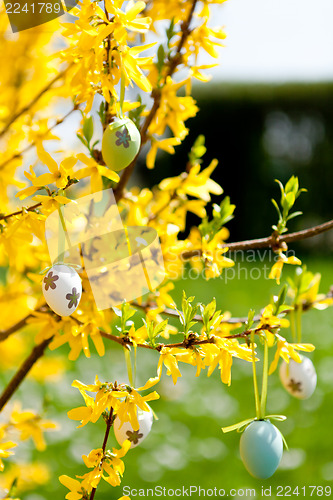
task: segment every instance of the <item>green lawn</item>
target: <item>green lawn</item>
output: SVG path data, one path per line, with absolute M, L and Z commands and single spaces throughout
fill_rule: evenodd
M 204 488 L 257 488 L 258 497 L 263 483 L 265 487 L 281 485 L 299 486 L 310 485 L 333 485 L 333 434 L 331 423 L 333 408 L 333 308 L 323 312 L 312 311 L 303 315 L 303 341 L 315 343 L 317 350 L 310 355 L 318 371 L 318 387 L 312 398 L 303 402 L 291 398 L 281 386 L 276 373 L 269 378 L 268 413 L 281 413 L 288 416 L 288 421 L 277 424 L 286 437 L 290 450 L 285 453 L 280 468 L 271 479 L 264 481 L 255 480 L 246 472 L 239 458 L 238 448 L 240 435 L 235 432 L 224 436 L 220 426 L 227 426 L 254 415 L 254 405 L 251 366 L 245 362 L 234 362 L 231 388 L 221 384 L 218 370 L 208 379 L 204 373 L 196 379 L 194 367 L 180 366 L 183 376 L 175 387 L 170 377 L 164 376 L 157 389 L 162 398 L 151 405 L 160 419 L 154 423 L 152 432 L 145 442 L 127 455 L 125 459 L 126 469 L 122 484 L 136 488 L 153 488 L 156 484 L 174 489 L 195 484 Z M 103 359 L 94 354 L 89 360 L 81 356 L 77 363 L 71 365 L 63 381 L 44 389 L 35 382 L 27 381 L 18 394 L 28 408 L 42 399 L 47 402 L 48 416 L 55 417 L 62 427 L 60 432 L 48 435 L 48 450 L 42 453 L 33 452 L 34 459 L 48 463 L 53 479 L 47 487 L 24 493 L 23 500 L 59 500 L 64 498 L 66 490 L 56 479 L 61 474 L 73 475 L 87 472 L 80 455 L 101 446 L 104 434 L 104 422 L 77 429 L 75 423 L 67 418 L 66 412 L 73 407 L 81 405 L 81 398 L 77 390 L 69 387 L 75 377 L 89 384 L 97 372 L 102 380 L 128 380 L 122 350 L 112 343 Z M 184 279 L 176 283 L 173 297 L 179 299 L 183 290 L 206 303 L 216 296 L 219 308 L 231 311 L 233 315 L 246 315 L 251 306 L 258 311 L 279 288 L 270 280 L 247 279 L 254 266 L 261 268 L 262 264 L 243 264 L 240 279 L 217 279 L 209 281 Z M 157 352 L 138 352 L 138 385 L 156 373 Z M 307 268 L 323 273 L 321 291 L 326 292 L 333 281 L 333 267 L 330 261 L 312 259 Z M 122 488 L 113 489 L 106 484 L 101 484 L 95 498 L 107 500 L 116 499 L 122 495 Z M 23 445 L 17 452 L 17 456 L 29 460 L 30 455 L 29 446 Z M 111 435 L 110 446 L 116 442 Z M 67 353 L 66 345 L 60 352 Z

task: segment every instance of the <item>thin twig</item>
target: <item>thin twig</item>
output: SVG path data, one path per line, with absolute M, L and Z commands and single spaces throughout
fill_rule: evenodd
M 124 189 L 126 186 L 133 172 L 138 157 L 143 146 L 148 141 L 147 131 L 160 105 L 161 97 L 161 93 L 160 89 L 153 89 L 151 96 L 154 99 L 152 107 L 143 124 L 140 130 L 141 140 L 141 145 L 138 153 L 131 163 L 124 171 L 118 184 L 115 189 L 115 198 L 117 202 L 122 198 Z M 192 5 L 187 18 L 181 25 L 182 35 L 179 42 L 174 56 L 170 59 L 166 78 L 172 75 L 181 61 L 181 51 L 188 36 L 190 34 L 189 27 L 192 20 L 196 5 L 198 0 L 193 0 Z
M 271 247 L 275 246 L 284 242 L 288 243 L 297 241 L 312 237 L 328 231 L 333 228 L 333 220 L 324 223 L 307 229 L 292 233 L 282 235 L 278 238 L 271 236 L 264 238 L 228 243 L 226 243 L 222 246 L 230 251 L 257 249 Z M 202 249 L 193 249 L 195 250 L 186 251 L 181 254 L 182 260 L 187 260 L 197 256 L 202 256 Z
M 6 220 L 10 218 L 16 216 L 24 214 L 22 213 L 33 211 L 41 206 L 42 206 L 42 202 L 39 202 L 29 207 L 23 207 L 19 210 L 6 215 L 1 213 L 0 217 L 0 221 L 2 220 Z M 67 189 L 71 186 L 76 182 L 71 179 L 70 179 L 67 184 L 62 190 L 63 191 Z M 60 190 L 61 189 L 57 190 L 60 191 Z
M 153 346 L 149 344 L 145 344 L 139 343 L 135 345 L 138 347 L 153 350 L 161 351 L 162 347 L 171 348 L 184 348 L 186 349 L 192 346 L 212 343 L 216 342 L 213 336 L 207 339 L 201 340 L 195 335 L 180 342 L 168 344 L 160 343 Z M 245 338 L 253 332 L 257 335 L 262 329 L 275 330 L 269 324 L 255 329 L 247 329 L 239 333 L 223 336 L 224 339 L 230 339 Z M 124 347 L 132 346 L 134 345 L 130 338 L 124 336 L 122 337 L 109 334 L 101 330 L 99 330 L 102 337 L 116 342 Z M 224 321 L 222 319 L 221 323 L 226 323 L 233 324 L 240 323 L 245 324 L 249 318 L 231 318 Z M 322 299 L 311 302 L 305 302 L 301 304 L 302 310 L 305 312 L 309 310 Z M 160 313 L 174 317 L 179 318 L 178 312 L 168 308 Z M 134 302 L 133 306 L 138 307 L 146 311 L 150 307 L 146 305 L 140 305 Z M 333 298 L 333 285 L 326 295 L 326 298 Z M 203 322 L 201 315 L 195 315 L 193 319 L 199 322 Z M 262 315 L 256 315 L 253 319 L 254 323 L 260 321 Z M 285 314 L 289 314 L 290 311 L 286 309 Z M 79 320 L 75 320 L 80 324 L 82 324 Z
M 34 312 L 42 312 L 46 304 L 44 304 L 41 306 L 33 312 L 30 313 L 13 325 L 5 330 L 0 331 L 0 342 L 4 341 L 5 340 L 11 335 L 22 328 L 27 324 L 28 320 L 34 316 Z
M 102 466 L 102 461 L 103 463 L 105 453 L 110 431 L 112 426 L 113 420 L 113 407 L 111 407 L 109 412 L 109 416 L 107 421 L 106 424 L 106 429 L 102 447 L 102 451 L 103 455 L 101 460 L 100 467 Z M 91 492 L 90 499 L 91 500 L 93 500 L 95 496 L 96 490 L 98 488 L 93 488 Z
M 198 0 L 193 0 L 189 14 L 187 19 L 182 23 L 181 27 L 182 35 L 180 40 L 178 44 L 176 53 L 171 59 L 169 65 L 167 76 L 171 76 L 181 61 L 181 51 L 185 43 L 188 36 L 189 36 L 190 32 L 189 28 L 193 17 Z
M 53 339 L 53 337 L 45 340 L 33 348 L 32 352 L 29 356 L 23 363 L 17 372 L 7 386 L 0 397 L 0 412 L 5 405 L 24 379 L 32 367 L 44 353 L 45 349 Z M 214 344 L 219 337 L 212 336 L 206 339 L 199 339 L 196 334 L 192 334 L 181 342 L 168 344 L 161 343 L 153 345 L 139 343 L 135 345 L 138 347 L 153 350 L 160 352 L 164 348 L 179 348 L 188 349 L 197 346 L 208 344 Z M 248 329 L 236 334 L 227 335 L 222 337 L 224 339 L 230 339 L 245 338 L 252 334 L 259 334 L 264 329 L 274 332 L 277 329 L 269 325 L 260 325 L 259 327 Z M 102 337 L 117 343 L 127 348 L 134 345 L 132 341 L 129 337 L 119 337 L 99 330 Z M 303 311 L 308 311 L 311 307 L 311 303 L 304 303 L 302 306 Z M 333 288 L 332 286 L 326 297 L 333 297 Z M 76 318 L 72 317 L 80 325 L 84 324 Z M 12 326 L 11 328 L 13 331 L 7 335 L 7 337 L 16 330 Z M 319 301 L 312 302 L 312 306 Z M 198 321 L 203 320 L 199 316 Z M 16 329 L 18 324 L 14 325 Z M 256 316 L 255 321 L 258 321 Z M 95 498 L 92 495 L 91 499 Z
M 35 146 L 36 142 L 32 142 L 19 152 L 15 154 L 0 164 L 0 170 L 4 169 L 9 163 L 18 158 L 19 158 Z M 45 136 L 56 127 L 61 124 L 75 111 L 79 109 L 77 105 L 73 105 L 75 106 L 65 115 L 61 118 L 56 121 L 52 126 L 47 129 L 44 135 Z M 43 140 L 43 137 L 39 138 Z
M 8 130 L 13 123 L 21 116 L 29 110 L 32 106 L 38 102 L 38 101 L 43 95 L 46 92 L 60 79 L 64 76 L 68 68 L 67 69 L 59 73 L 38 93 L 32 101 L 31 101 L 19 111 L 15 114 L 12 116 L 10 120 L 0 132 L 0 137 L 2 137 Z
M 0 412 L 6 404 L 14 393 L 18 388 L 35 363 L 42 357 L 46 348 L 50 343 L 54 337 L 52 337 L 43 341 L 39 344 L 34 347 L 31 353 L 22 364 L 0 396 Z

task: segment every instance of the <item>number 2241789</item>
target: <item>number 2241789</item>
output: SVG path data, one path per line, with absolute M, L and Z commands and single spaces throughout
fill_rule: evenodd
M 288 497 L 295 496 L 312 497 L 331 496 L 332 492 L 331 486 L 309 486 L 297 487 L 299 486 L 294 487 L 288 486 L 277 486 L 276 491 L 276 496 L 281 496 Z

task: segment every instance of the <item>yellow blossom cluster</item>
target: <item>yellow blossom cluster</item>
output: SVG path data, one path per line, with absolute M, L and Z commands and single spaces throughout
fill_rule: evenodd
M 49 420 L 44 420 L 35 410 L 22 410 L 20 403 L 15 403 L 6 422 L 1 423 L 0 428 L 0 471 L 4 470 L 3 458 L 7 458 L 15 453 L 11 449 L 14 448 L 18 445 L 18 441 L 24 441 L 30 439 L 32 439 L 37 450 L 42 451 L 46 449 L 46 444 L 43 433 L 46 431 L 55 430 L 57 429 L 57 424 Z M 15 439 L 15 441 L 7 440 L 10 435 Z
M 145 396 L 141 396 L 139 392 L 144 391 L 155 385 L 158 379 L 151 379 L 142 387 L 136 389 L 124 384 L 101 382 L 97 375 L 93 384 L 87 385 L 75 380 L 72 385 L 79 390 L 84 399 L 85 406 L 76 408 L 68 412 L 69 418 L 81 421 L 80 428 L 90 422 L 95 423 L 102 415 L 107 419 L 117 417 L 122 423 L 129 422 L 134 430 L 139 430 L 138 410 L 149 411 L 147 401 L 155 400 L 160 397 L 155 391 Z M 89 454 L 82 457 L 85 465 L 93 470 L 81 476 L 77 476 L 82 482 L 64 475 L 59 478 L 61 483 L 67 487 L 71 492 L 65 497 L 69 500 L 78 500 L 97 487 L 102 478 L 114 487 L 119 485 L 124 472 L 124 464 L 121 460 L 128 451 L 131 445 L 131 440 L 125 440 L 120 450 L 113 448 L 111 452 L 104 447 L 92 450 Z M 94 398 L 87 393 L 96 393 Z
M 0 475 L 0 487 L 7 491 L 9 491 L 14 482 L 16 489 L 19 494 L 33 490 L 49 482 L 51 476 L 49 469 L 43 462 L 35 462 L 27 463 L 18 463 L 10 466 Z
M 73 383 L 83 397 L 84 405 L 70 410 L 67 415 L 81 427 L 104 418 L 107 428 L 105 443 L 82 457 L 89 472 L 74 479 L 62 474 L 60 481 L 69 491 L 67 500 L 87 500 L 103 479 L 112 486 L 119 486 L 124 470 L 124 457 L 132 444 L 127 439 L 119 449 L 107 449 L 107 438 L 115 417 L 139 431 L 138 411 L 151 411 L 147 403 L 160 397 L 156 391 L 143 395 L 162 379 L 163 366 L 175 384 L 181 376 L 181 362 L 193 366 L 198 377 L 204 370 L 209 377 L 218 367 L 222 382 L 230 386 L 233 357 L 256 364 L 254 336 L 258 336 L 267 348 L 277 348 L 269 372 L 276 370 L 279 359 L 301 361 L 298 351 L 312 352 L 314 345 L 300 342 L 289 343 L 280 331 L 293 325 L 293 316 L 311 308 L 324 309 L 333 304 L 332 295 L 319 294 L 320 275 L 306 275 L 302 285 L 289 282 L 288 299 L 268 304 L 256 318 L 232 318 L 228 311 L 218 311 L 215 299 L 208 304 L 194 304 L 194 297 L 184 297 L 180 308 L 173 299 L 174 283 L 189 266 L 206 279 L 216 278 L 235 263 L 227 256 L 229 235 L 226 224 L 233 216 L 234 207 L 227 196 L 220 200 L 224 189 L 213 179 L 219 162 L 214 158 L 208 165 L 202 158 L 205 152 L 204 139 L 199 137 L 190 151 L 187 164 L 180 165 L 173 177 L 166 176 L 153 188 L 127 186 L 134 163 L 120 175 L 105 165 L 100 146 L 103 132 L 112 121 L 124 115 L 131 118 L 139 130 L 141 139 L 140 154 L 148 169 L 153 169 L 159 160 L 159 150 L 173 155 L 189 132 L 187 121 L 199 112 L 197 104 L 192 95 L 192 81 L 207 82 L 210 78 L 206 71 L 216 64 L 200 64 L 200 56 L 216 58 L 226 35 L 223 27 L 213 27 L 210 21 L 213 4 L 222 4 L 225 0 L 129 0 L 106 0 L 102 3 L 89 0 L 80 0 L 67 16 L 66 21 L 53 19 L 54 37 L 49 27 L 41 26 L 12 35 L 6 14 L 0 16 L 1 67 L 0 126 L 0 265 L 1 269 L 0 300 L 2 307 L 0 338 L 0 353 L 3 371 L 9 372 L 19 367 L 28 355 L 28 366 L 38 347 L 45 345 L 45 351 L 37 355 L 19 383 L 27 376 L 40 382 L 59 380 L 69 364 L 59 354 L 49 355 L 46 347 L 53 351 L 67 344 L 69 362 L 75 362 L 81 354 L 89 358 L 94 350 L 102 357 L 115 342 L 124 348 L 129 361 L 138 348 L 150 349 L 158 356 L 156 376 L 139 389 L 123 384 L 101 382 L 97 375 L 93 384 Z M 163 283 L 143 297 L 102 311 L 97 308 L 86 269 L 81 266 L 82 294 L 78 307 L 71 316 L 59 317 L 45 302 L 41 288 L 44 272 L 51 265 L 45 234 L 46 218 L 83 195 L 102 191 L 106 187 L 113 188 L 123 226 L 147 226 L 157 231 L 161 245 L 166 274 Z M 31 438 L 37 450 L 45 450 L 44 432 L 58 428 L 55 423 L 42 417 L 34 410 L 24 410 L 16 403 L 0 426 L 0 471 L 19 442 Z M 284 264 L 301 265 L 297 257 L 288 257 L 280 238 L 286 230 L 289 212 L 300 192 L 297 178 L 292 177 L 284 188 L 281 183 L 282 211 L 276 204 L 280 219 L 271 238 L 277 257 L 269 276 L 279 284 Z M 8 466 L 0 484 L 12 494 L 9 487 L 17 477 L 20 492 L 48 481 L 48 470 L 39 463 L 19 464 Z M 54 129 L 75 112 L 76 118 L 81 111 L 81 123 L 74 126 L 73 135 L 83 139 L 74 152 L 64 150 Z M 201 220 L 196 227 L 188 228 L 188 214 L 193 214 Z M 171 325 L 165 316 L 177 318 Z M 82 261 L 82 246 L 76 249 Z M 141 310 L 144 321 L 135 316 Z M 6 392 L 2 396 L 3 407 L 6 403 Z M 70 111 L 60 113 L 65 106 Z
M 108 103 L 113 98 L 119 98 L 115 87 L 119 82 L 122 72 L 126 80 L 127 85 L 133 82 L 146 92 L 151 92 L 151 86 L 143 71 L 152 61 L 152 57 L 138 57 L 139 53 L 152 47 L 152 45 L 129 47 L 129 32 L 142 33 L 147 31 L 152 20 L 139 14 L 145 9 L 145 1 L 130 1 L 122 11 L 123 0 L 105 1 L 106 12 L 102 10 L 98 3 L 87 0 L 83 0 L 79 7 L 74 8 L 70 13 L 79 18 L 76 22 L 64 24 L 63 37 L 69 41 L 69 47 L 61 52 L 61 58 L 68 63 L 69 69 L 67 76 L 68 84 L 76 98 L 77 103 L 86 102 L 85 112 L 90 111 L 96 93 L 101 93 Z

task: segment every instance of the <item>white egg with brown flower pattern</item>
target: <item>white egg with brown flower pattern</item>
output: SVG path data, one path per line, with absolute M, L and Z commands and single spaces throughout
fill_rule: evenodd
M 144 411 L 139 408 L 137 412 L 137 416 L 139 424 L 139 430 L 134 431 L 131 425 L 128 421 L 122 424 L 119 418 L 117 416 L 114 422 L 114 430 L 115 436 L 119 444 L 122 445 L 125 440 L 129 439 L 131 442 L 131 448 L 134 448 L 142 442 L 147 436 L 151 430 L 153 422 L 153 413 L 148 404 L 149 411 Z
M 290 394 L 299 399 L 307 399 L 314 393 L 317 383 L 317 373 L 311 360 L 305 356 L 301 356 L 301 364 L 291 359 L 290 359 L 288 364 L 284 361 L 281 363 L 279 373 L 281 382 L 285 388 Z
M 82 286 L 81 279 L 77 272 L 72 267 L 62 264 L 56 264 L 47 271 L 43 279 L 42 286 L 44 298 L 51 309 L 60 316 L 69 316 L 77 309 L 82 295 Z

